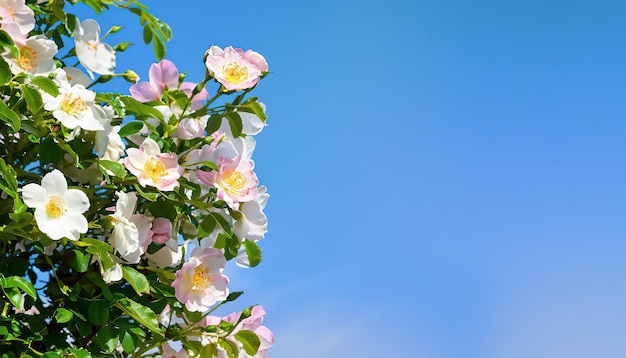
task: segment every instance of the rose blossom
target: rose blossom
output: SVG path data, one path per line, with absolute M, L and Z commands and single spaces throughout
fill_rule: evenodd
M 245 51 L 239 48 L 236 49 L 230 46 L 223 50 L 217 46 L 212 46 L 207 50 L 205 64 L 208 70 L 215 78 L 220 83 L 229 91 L 237 91 L 254 87 L 258 82 L 263 72 L 268 72 L 268 66 L 263 56 L 251 50 Z
M 192 98 L 192 90 L 196 87 L 196 83 L 190 82 L 184 82 L 179 85 L 179 72 L 175 65 L 170 61 L 165 59 L 151 65 L 149 71 L 149 82 L 141 82 L 133 85 L 128 89 L 133 98 L 141 102 L 157 101 L 161 99 L 162 93 L 166 90 L 174 90 L 179 89 L 185 92 L 188 98 L 193 99 L 189 109 L 194 110 L 202 107 L 202 101 L 208 99 L 208 92 L 204 88 Z
M 125 160 L 125 165 L 128 170 L 137 177 L 139 184 L 143 186 L 152 186 L 164 191 L 171 191 L 179 185 L 178 180 L 184 169 L 178 165 L 178 156 L 174 153 L 161 153 L 159 146 L 155 141 L 148 137 L 144 141 L 139 148 L 130 148 L 126 150 L 128 156 Z
M 227 337 L 231 341 L 237 345 L 239 352 L 238 358 L 263 358 L 267 356 L 267 350 L 273 346 L 274 342 L 274 335 L 267 327 L 262 325 L 265 312 L 262 306 L 253 306 L 250 317 L 243 319 L 233 330 Z M 234 337 L 237 332 L 243 330 L 248 330 L 254 332 L 259 339 L 260 345 L 256 354 L 253 357 L 246 353 L 241 342 Z M 202 327 L 212 326 L 218 326 L 223 321 L 235 324 L 239 321 L 242 312 L 234 312 L 225 317 L 208 316 L 199 323 Z M 215 343 L 216 339 L 214 336 L 204 335 L 201 339 L 202 344 L 208 344 Z M 219 358 L 228 356 L 226 351 L 219 345 L 217 345 L 218 353 Z
M 231 159 L 221 156 L 217 156 L 217 162 L 218 170 L 207 172 L 198 170 L 196 173 L 201 182 L 207 185 L 217 188 L 217 196 L 220 200 L 224 200 L 232 209 L 237 209 L 238 203 L 252 200 L 258 196 L 258 180 L 253 170 L 253 162 L 250 160 L 242 160 L 240 156 Z
M 88 223 L 86 218 L 82 214 L 89 209 L 90 203 L 86 194 L 80 190 L 76 189 L 68 189 L 66 180 L 62 172 L 56 169 L 42 177 L 41 185 L 33 183 L 28 184 L 21 189 L 23 201 L 28 207 L 35 208 L 35 217 L 38 228 L 53 240 L 60 240 L 63 236 L 75 241 L 79 239 L 81 233 L 86 233 L 88 228 Z
M 178 300 L 185 305 L 188 310 L 202 312 L 207 310 L 218 301 L 226 299 L 229 291 L 227 287 L 229 280 L 227 276 L 221 275 L 226 262 L 223 252 L 219 249 L 209 248 L 204 249 L 197 247 L 192 251 L 190 259 L 176 273 L 176 278 L 172 284 L 175 290 L 175 295 Z
M 113 74 L 116 66 L 116 57 L 115 50 L 108 44 L 100 42 L 100 27 L 96 20 L 90 19 L 86 19 L 79 24 L 74 31 L 76 54 L 80 62 L 87 70 L 93 79 L 93 72 L 100 74 Z

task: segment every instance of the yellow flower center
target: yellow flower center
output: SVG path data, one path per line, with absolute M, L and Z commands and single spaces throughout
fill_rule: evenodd
M 194 269 L 194 272 L 192 277 L 193 289 L 205 290 L 212 282 L 210 278 L 210 270 L 204 266 L 200 265 Z
M 18 59 L 18 63 L 20 67 L 27 71 L 31 71 L 37 67 L 36 59 L 37 57 L 37 52 L 31 48 L 27 46 L 20 48 L 20 54 Z
M 97 52 L 98 48 L 97 49 L 98 42 L 96 41 L 91 40 L 87 41 L 87 46 L 91 48 L 93 50 Z
M 224 78 L 229 82 L 233 84 L 238 84 L 243 82 L 248 79 L 248 71 L 247 67 L 243 67 L 239 65 L 239 64 L 235 62 L 230 62 L 232 63 L 227 64 L 222 67 Z
M 87 110 L 87 105 L 85 101 L 79 96 L 73 93 L 64 93 L 61 103 L 61 110 L 73 116 L 75 116 Z
M 58 196 L 51 196 L 45 206 L 45 211 L 48 216 L 55 219 L 63 215 L 67 211 L 64 207 L 65 203 L 64 199 Z
M 166 175 L 165 166 L 162 162 L 154 158 L 151 158 L 146 161 L 144 166 L 144 170 L 149 177 L 154 180 L 158 178 L 162 177 Z
M 240 191 L 245 188 L 246 181 L 244 177 L 240 172 L 229 169 L 226 169 L 222 175 L 222 181 L 225 190 L 231 193 L 236 193 Z

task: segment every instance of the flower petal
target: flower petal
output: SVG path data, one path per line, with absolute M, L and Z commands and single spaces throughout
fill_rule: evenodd
M 86 233 L 88 229 L 88 223 L 85 217 L 81 214 L 67 214 L 60 217 L 58 225 L 64 227 L 66 232 L 64 236 L 68 237 L 71 240 L 76 241 L 80 239 L 80 233 Z
M 62 172 L 56 169 L 51 172 L 45 175 L 42 180 L 41 185 L 47 192 L 50 195 L 57 195 L 63 197 L 67 189 L 67 182 Z
M 24 202 L 28 207 L 33 208 L 44 207 L 46 203 L 48 196 L 47 192 L 41 185 L 32 183 L 28 184 L 22 188 L 22 198 Z
M 129 89 L 132 97 L 138 101 L 143 102 L 147 102 L 152 101 L 159 100 L 161 96 L 161 92 L 156 86 L 151 83 L 147 82 L 142 82 L 132 85 Z
M 86 194 L 80 190 L 76 189 L 70 189 L 65 192 L 64 199 L 66 203 L 66 208 L 70 214 L 72 213 L 81 214 L 88 210 L 90 206 L 89 200 Z

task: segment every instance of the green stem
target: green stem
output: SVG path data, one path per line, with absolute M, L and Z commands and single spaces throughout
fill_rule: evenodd
M 54 276 L 58 286 L 61 291 L 64 295 L 69 296 L 68 292 L 70 291 L 70 288 L 64 284 L 57 274 L 53 263 L 52 262 L 49 256 L 44 254 L 45 255 L 43 255 L 47 263 L 51 266 L 53 275 Z
M 5 302 L 5 304 L 1 314 L 1 317 L 5 318 L 7 315 L 8 310 L 10 306 L 9 302 Z
M 29 349 L 38 356 L 43 356 L 43 353 L 36 350 L 32 347 L 31 346 L 29 342 L 28 347 Z

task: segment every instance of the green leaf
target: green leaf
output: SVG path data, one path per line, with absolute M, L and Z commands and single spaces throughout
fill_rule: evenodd
M 65 25 L 67 30 L 68 30 L 68 33 L 72 34 L 77 26 L 78 20 L 76 16 L 72 14 L 66 14 L 66 16 L 67 20 Z
M 155 54 L 156 59 L 160 61 L 161 60 L 165 57 L 166 51 L 165 45 L 162 40 L 158 37 L 154 37 L 153 46 Z
M 124 279 L 132 286 L 140 297 L 143 293 L 150 293 L 150 285 L 147 279 L 143 274 L 132 268 L 126 265 L 122 266 Z
M 73 315 L 72 311 L 66 309 L 61 307 L 59 307 L 55 312 L 55 316 L 54 316 L 56 321 L 61 324 L 69 322 L 73 317 Z
M 4 30 L 0 30 L 0 46 L 4 47 L 8 47 L 14 45 L 14 43 L 11 36 L 5 31 Z
M 145 26 L 143 29 L 143 40 L 145 44 L 149 44 L 152 40 L 153 36 L 153 32 L 150 26 Z
M 50 3 L 51 8 L 50 9 L 54 15 L 55 18 L 62 22 L 66 22 L 66 15 L 64 11 L 63 10 L 65 4 L 65 0 L 54 0 L 51 5 Z
M 18 187 L 17 176 L 15 170 L 10 166 L 6 164 L 4 160 L 0 157 L 0 172 L 5 179 L 6 179 L 9 184 L 10 188 L 17 191 Z
M 70 262 L 70 266 L 77 272 L 86 272 L 89 268 L 90 263 L 91 259 L 91 254 L 84 254 L 82 251 L 74 249 L 74 256 Z
M 231 341 L 226 339 L 220 338 L 218 342 L 219 346 L 220 346 L 226 351 L 227 355 L 228 358 L 237 358 L 238 354 L 238 349 L 235 343 Z
M 133 318 L 135 320 L 153 332 L 161 336 L 164 336 L 161 328 L 159 325 L 157 315 L 148 307 L 142 305 L 128 298 L 122 298 L 114 305 Z
M 38 76 L 31 80 L 31 83 L 37 86 L 47 93 L 54 97 L 56 97 L 59 95 L 59 91 L 57 86 L 52 80 L 47 77 L 39 76 Z
M 214 231 L 217 225 L 217 221 L 211 216 L 207 215 L 200 223 L 198 230 L 198 237 L 201 238 L 208 236 Z
M 200 349 L 199 354 L 200 357 L 205 357 L 209 358 L 216 357 L 218 353 L 215 343 L 205 345 Z
M 126 353 L 130 353 L 134 352 L 136 347 L 135 338 L 131 333 L 125 330 L 121 332 L 120 331 L 120 335 L 122 346 L 122 347 Z
M 230 292 L 225 301 L 228 302 L 230 302 L 234 301 L 239 297 L 245 293 L 242 291 L 236 291 L 234 292 Z
M 117 329 L 111 325 L 107 325 L 101 329 L 98 333 L 98 338 L 100 342 L 107 352 L 112 352 L 117 346 L 119 341 L 118 337 L 119 333 Z
M 83 243 L 96 248 L 100 251 L 109 253 L 113 252 L 113 248 L 108 244 L 103 241 L 87 237 L 86 237 L 81 240 L 82 244 Z
M 258 245 L 253 241 L 249 240 L 245 240 L 241 243 L 245 248 L 248 259 L 251 268 L 256 266 L 261 262 L 262 258 L 262 252 Z
M 51 164 L 56 167 L 63 153 L 62 149 L 59 146 L 55 141 L 53 137 L 49 136 L 41 144 L 39 148 L 39 154 L 40 160 L 42 164 Z
M 108 170 L 114 173 L 114 175 L 120 178 L 124 178 L 126 176 L 127 172 L 124 166 L 120 163 L 108 160 L 106 160 L 100 159 L 98 162 L 101 167 L 106 170 Z
M 114 298 L 109 287 L 104 281 L 101 274 L 98 272 L 90 271 L 86 273 L 85 277 L 93 283 L 98 287 L 100 288 L 105 299 L 109 300 L 113 300 Z
M 235 334 L 235 338 L 242 343 L 244 350 L 248 355 L 253 356 L 257 353 L 260 346 L 260 340 L 254 332 L 250 330 L 240 330 Z
M 22 277 L 18 276 L 13 276 L 5 278 L 0 278 L 0 286 L 6 288 L 15 288 L 13 287 L 19 288 L 23 291 L 30 296 L 35 299 L 37 298 L 37 293 L 33 284 L 28 281 Z
M 13 287 L 6 295 L 10 302 L 18 309 L 23 309 L 24 299 L 24 298 L 21 293 L 17 287 Z
M 41 95 L 38 90 L 28 85 L 21 85 L 21 89 L 23 93 L 27 104 L 33 114 L 38 113 L 43 107 L 43 103 Z
M 159 201 L 152 203 L 148 203 L 147 207 L 151 214 L 155 217 L 162 217 L 166 218 L 172 222 L 176 220 L 178 214 L 175 207 L 171 202 L 166 200 L 167 201 Z
M 106 269 L 111 268 L 114 264 L 114 263 L 109 254 L 109 253 L 113 252 L 113 248 L 108 244 L 102 241 L 86 237 L 78 241 L 73 242 L 74 245 L 86 247 L 86 252 L 96 255 L 101 259 L 103 267 Z
M 234 112 L 232 112 L 225 115 L 228 120 L 233 136 L 233 137 L 237 138 L 238 137 L 242 134 L 243 126 L 242 120 L 238 113 Z
M 88 313 L 88 318 L 89 322 L 96 326 L 101 326 L 108 322 L 109 316 L 109 308 L 110 306 L 108 301 L 104 300 L 97 300 L 91 302 L 89 306 Z
M 93 9 L 96 13 L 96 14 L 100 14 L 102 12 L 103 8 L 102 1 L 100 0 L 83 0 L 84 3 Z
M 73 315 L 77 317 L 81 320 L 83 321 L 87 321 L 87 318 L 83 315 L 80 313 L 76 311 L 72 310 L 70 310 L 73 314 Z
M 125 106 L 127 111 L 134 115 L 138 118 L 156 118 L 163 121 L 163 116 L 161 112 L 154 108 L 148 105 L 142 103 L 129 96 L 123 96 L 119 99 L 121 99 Z
M 210 216 L 214 218 L 217 222 L 217 223 L 227 235 L 232 235 L 233 231 L 231 226 L 225 218 L 219 214 L 214 212 L 208 212 L 207 216 Z
M 142 129 L 144 125 L 143 122 L 139 121 L 132 121 L 130 122 L 129 122 L 120 129 L 118 133 L 121 137 L 126 137 L 137 133 Z
M 70 348 L 69 350 L 75 358 L 91 358 L 91 354 L 86 350 L 82 348 Z
M 222 115 L 220 114 L 212 114 L 207 122 L 206 131 L 208 136 L 212 134 L 217 131 L 220 127 L 222 122 Z
M 20 120 L 17 114 L 10 108 L 7 105 L 4 101 L 0 101 L 0 119 L 9 124 L 14 132 L 18 132 L 20 128 Z
M 157 200 L 159 196 L 159 193 L 144 192 L 137 184 L 135 184 L 132 186 L 136 189 L 140 196 L 141 196 L 150 201 L 154 201 L 153 202 Z
M 252 110 L 254 114 L 256 114 L 264 123 L 267 119 L 267 116 L 263 108 L 257 101 L 247 104 Z
M 61 355 L 55 352 L 47 352 L 42 355 L 41 358 L 61 358 Z
M 0 30 L 0 47 L 9 48 L 14 58 L 18 58 L 19 56 L 19 51 L 17 47 L 15 45 L 13 41 L 11 36 L 5 31 L 4 30 Z
M 11 72 L 10 68 L 7 62 L 1 57 L 0 58 L 0 85 L 4 85 L 8 83 L 12 75 Z

